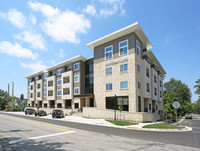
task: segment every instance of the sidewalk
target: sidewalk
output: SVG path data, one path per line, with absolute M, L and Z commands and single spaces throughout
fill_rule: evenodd
M 142 128 L 143 126 L 151 124 L 159 123 L 161 122 L 147 123 L 139 123 L 136 125 L 122 126 L 118 126 L 106 121 L 105 119 L 93 119 L 85 118 L 77 116 L 73 116 L 73 115 L 71 116 L 65 116 L 65 118 L 54 118 L 54 120 L 59 120 L 69 122 L 83 123 L 87 124 L 96 125 L 105 126 L 121 128 L 137 130 L 154 131 L 171 132 L 175 132 L 190 131 L 193 129 L 189 127 L 185 127 L 184 129 L 156 129 Z M 26 116 L 31 116 L 36 117 L 33 115 L 25 115 L 24 112 L 7 112 L 5 113 L 21 115 Z M 52 116 L 50 115 L 46 115 L 48 116 L 42 116 L 38 117 L 38 116 L 35 118 L 39 118 L 52 119 Z

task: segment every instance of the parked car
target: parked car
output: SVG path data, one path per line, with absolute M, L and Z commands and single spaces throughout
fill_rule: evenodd
M 46 116 L 47 115 L 45 111 L 43 110 L 39 110 L 35 111 L 35 116 L 38 116 L 36 115 L 41 116 Z
M 27 114 L 32 115 L 35 113 L 35 110 L 30 108 L 26 108 L 25 111 L 26 116 Z
M 59 117 L 62 118 L 60 117 L 64 117 L 64 112 L 61 110 L 53 110 L 52 114 L 52 118 L 53 118 L 57 117 L 55 118 Z
M 188 114 L 184 117 L 187 119 L 192 119 L 192 114 Z

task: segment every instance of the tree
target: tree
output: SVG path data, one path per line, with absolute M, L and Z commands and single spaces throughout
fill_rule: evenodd
M 21 100 L 25 99 L 24 98 L 24 94 L 21 94 L 20 97 Z
M 8 100 L 8 95 L 6 91 L 0 89 L 0 110 L 4 110 L 6 107 L 9 101 Z
M 120 120 L 121 118 L 121 112 L 123 109 L 123 103 L 121 98 L 118 105 L 118 109 L 120 110 Z
M 175 115 L 175 110 L 172 105 L 174 103 L 172 102 L 178 101 L 180 103 L 180 107 L 177 111 L 178 116 L 182 116 L 186 114 L 186 113 L 190 113 L 192 112 L 191 107 L 192 106 L 191 101 L 191 92 L 188 86 L 180 81 L 173 78 L 171 78 L 169 82 L 164 83 L 164 92 L 163 99 L 164 109 L 164 113 L 169 114 Z

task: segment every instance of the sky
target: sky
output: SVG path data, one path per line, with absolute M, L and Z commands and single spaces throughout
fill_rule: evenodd
M 26 76 L 78 55 L 81 55 L 87 58 L 93 57 L 93 51 L 87 47 L 87 44 L 97 39 L 136 22 L 138 22 L 151 42 L 153 46 L 152 50 L 167 73 L 165 77 L 165 81 L 169 81 L 173 77 L 188 85 L 191 90 L 192 96 L 192 101 L 196 101 L 199 97 L 194 94 L 194 88 L 195 82 L 200 76 L 200 52 L 199 48 L 200 38 L 200 0 L 168 0 L 164 1 L 158 0 L 71 0 L 42 0 L 34 1 L 22 0 L 18 1 L 14 0 L 0 0 L 0 67 L 1 71 L 0 78 L 0 89 L 7 90 L 8 84 L 14 82 L 15 91 L 14 92 L 15 96 L 19 97 L 22 92 L 27 97 L 27 83 Z

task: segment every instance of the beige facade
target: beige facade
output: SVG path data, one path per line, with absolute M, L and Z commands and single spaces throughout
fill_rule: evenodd
M 153 47 L 142 30 L 138 23 L 136 23 L 118 31 L 117 31 L 88 44 L 88 46 L 94 50 L 94 92 L 96 107 L 91 109 L 85 107 L 85 113 L 83 113 L 83 116 L 88 117 L 98 118 L 101 111 L 102 111 L 101 117 L 105 114 L 105 118 L 112 119 L 114 118 L 112 111 L 117 110 L 121 99 L 123 107 L 124 113 L 123 111 L 124 120 L 133 121 L 151 121 L 160 119 L 163 115 L 163 111 L 162 94 L 163 93 L 162 84 L 163 83 L 162 76 L 166 73 L 152 52 L 147 50 Z M 107 75 L 106 70 L 112 72 Z M 93 115 L 91 112 L 92 109 Z M 145 117 L 152 117 L 148 118 Z

